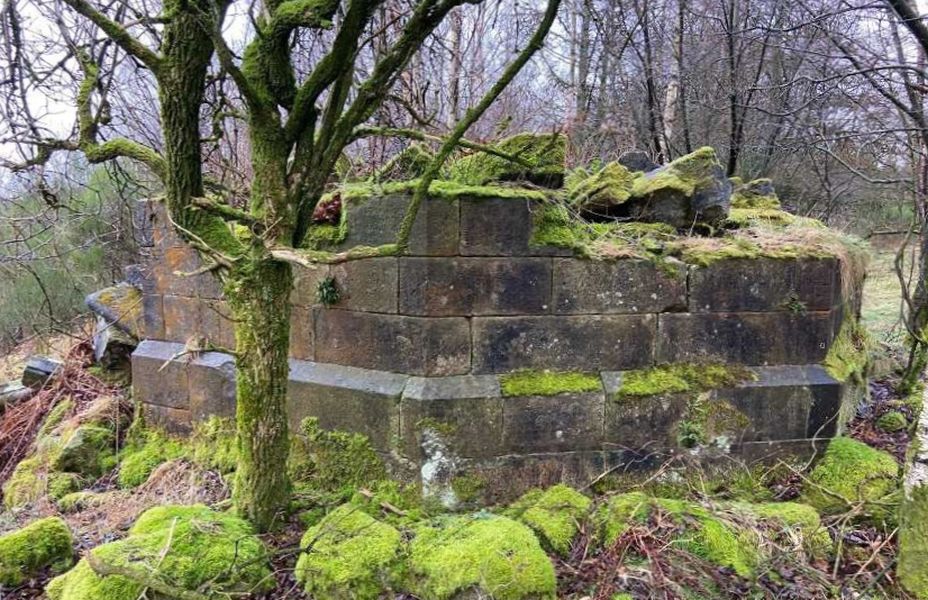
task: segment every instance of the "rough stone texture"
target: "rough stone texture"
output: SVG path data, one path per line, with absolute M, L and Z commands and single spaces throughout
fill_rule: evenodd
M 677 446 L 678 425 L 684 416 L 689 396 L 682 394 L 666 394 L 646 397 L 617 399 L 609 386 L 607 390 L 605 406 L 604 442 L 610 447 L 641 451 L 666 450 Z
M 184 409 L 189 409 L 189 388 L 186 362 L 190 355 L 183 355 L 185 348 L 183 344 L 146 340 L 139 344 L 132 356 L 132 374 L 133 396 L 135 400 L 144 404 Z
M 397 259 L 393 257 L 381 257 L 355 261 L 331 266 L 329 271 L 339 292 L 339 300 L 335 306 L 350 310 L 385 313 L 397 313 L 397 285 L 398 272 Z
M 502 259 L 480 258 L 400 258 L 399 311 L 404 314 L 437 316 L 541 314 L 549 311 L 551 292 L 551 259 L 539 258 L 518 258 Z
M 635 171 L 646 172 L 651 171 L 661 166 L 652 160 L 646 152 L 638 150 L 624 152 L 618 159 L 619 163 L 631 171 Z
M 461 472 L 472 474 L 473 479 L 482 483 L 480 498 L 485 504 L 494 505 L 511 502 L 529 490 L 535 488 L 545 489 L 560 482 L 576 488 L 583 488 L 606 470 L 605 455 L 600 451 L 587 451 L 585 452 L 566 452 L 503 456 L 488 460 L 477 459 L 461 461 Z
M 526 368 L 555 368 L 561 370 L 622 370 L 642 367 L 652 363 L 656 320 L 653 315 L 617 315 L 603 316 L 477 317 L 473 319 L 474 372 L 505 372 Z
M 406 376 L 342 366 L 292 360 L 288 390 L 288 411 L 291 427 L 296 430 L 303 419 L 310 416 L 317 417 L 322 428 L 359 432 L 368 437 L 374 448 L 380 451 L 388 451 L 399 432 L 399 399 L 407 380 Z
M 690 275 L 690 310 L 695 312 L 812 311 L 829 310 L 840 302 L 840 279 L 837 259 L 817 259 L 787 260 L 759 258 L 755 259 L 733 259 L 716 262 L 707 267 L 692 269 Z
M 193 337 L 203 334 L 202 302 L 196 298 L 177 296 L 163 296 L 163 308 L 165 324 L 165 338 L 170 341 L 185 342 Z
M 656 266 L 653 262 L 641 260 L 598 261 L 568 258 L 554 258 L 553 263 L 553 303 L 555 312 L 565 314 L 645 313 L 670 311 L 684 309 L 686 305 L 686 268 L 682 263 L 675 267 L 676 275 L 671 275 Z
M 210 343 L 223 349 L 233 351 L 236 345 L 234 331 L 234 318 L 226 302 L 219 300 L 203 300 L 200 304 L 200 310 L 201 320 L 197 328 L 197 333 L 203 337 Z
M 810 312 L 805 314 L 783 313 L 666 313 L 659 316 L 658 339 L 656 361 L 660 363 L 717 361 L 750 365 L 819 363 L 824 359 L 833 337 L 833 316 L 827 312 Z
M 292 306 L 290 325 L 290 357 L 302 360 L 315 360 L 314 327 L 314 309 L 301 306 Z
M 348 231 L 347 237 L 338 249 L 345 250 L 358 245 L 376 246 L 395 242 L 403 217 L 412 195 L 396 195 L 381 198 L 362 200 L 350 200 L 346 203 Z M 457 253 L 459 230 L 459 204 L 457 200 L 427 199 L 420 208 L 410 236 L 409 251 L 411 255 L 432 256 L 449 256 Z
M 470 334 L 467 320 L 463 318 L 425 318 L 357 312 L 333 309 L 315 309 L 315 352 L 317 361 L 419 375 L 453 375 L 467 373 L 470 369 Z
M 403 450 L 407 457 L 418 458 L 422 456 L 420 435 L 422 427 L 429 424 L 441 427 L 447 434 L 445 440 L 458 457 L 487 457 L 499 454 L 501 449 L 503 414 L 503 402 L 497 377 L 490 375 L 478 376 L 466 375 L 438 378 L 411 377 L 406 387 L 401 406 L 401 419 Z
M 503 401 L 503 448 L 505 453 L 528 453 L 573 451 L 599 449 L 602 443 L 604 399 L 603 392 L 564 394 L 548 396 L 506 397 Z
M 531 211 L 534 201 L 525 199 L 468 199 L 461 201 L 460 228 L 460 255 L 465 256 L 566 256 L 573 254 L 568 250 L 559 248 L 534 246 L 530 244 L 532 234 L 533 222 Z
M 186 366 L 189 389 L 189 409 L 194 420 L 204 420 L 213 415 L 224 417 L 234 417 L 236 402 L 235 367 L 234 358 L 230 355 L 218 352 L 201 353 Z
M 163 298 L 161 295 L 149 294 L 145 294 L 142 300 L 142 324 L 141 337 L 147 339 L 164 339 L 166 335 L 165 330 L 165 324 L 163 308 Z
M 152 404 L 142 404 L 142 414 L 145 424 L 160 428 L 172 433 L 188 435 L 192 430 L 192 416 L 189 410 L 182 408 L 169 407 Z
M 300 266 L 293 266 L 292 271 L 294 280 L 294 284 L 290 299 L 293 306 L 308 307 L 317 305 L 317 292 L 319 283 L 329 276 L 329 267 L 326 265 L 320 265 L 312 269 Z

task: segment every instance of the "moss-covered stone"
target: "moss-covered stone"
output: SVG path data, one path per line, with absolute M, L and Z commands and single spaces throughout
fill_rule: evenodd
M 455 181 L 435 180 L 429 186 L 429 197 L 433 199 L 453 200 L 460 198 L 487 198 L 518 199 L 542 201 L 546 199 L 545 193 L 533 189 L 492 185 L 469 185 Z M 350 209 L 353 203 L 372 201 L 384 196 L 400 194 L 412 194 L 420 183 L 418 178 L 406 181 L 386 182 L 379 184 L 369 182 L 347 183 L 331 194 L 339 194 L 343 201 L 343 210 Z M 332 195 L 326 195 L 320 202 L 327 200 Z
M 58 517 L 48 517 L 34 522 L 19 530 L 0 536 L 0 586 L 16 587 L 48 567 L 54 574 L 70 567 L 73 563 L 72 536 L 66 523 Z
M 529 491 L 507 509 L 506 514 L 531 527 L 546 548 L 563 556 L 567 555 L 591 504 L 591 500 L 579 492 L 563 484 L 558 484 L 544 491 L 537 489 Z
M 42 457 L 34 455 L 19 462 L 3 486 L 3 493 L 4 505 L 9 509 L 26 505 L 38 499 L 46 492 L 46 474 Z
M 566 137 L 559 134 L 543 134 L 521 133 L 500 141 L 495 146 L 500 152 L 516 157 L 527 163 L 527 166 L 496 156 L 482 152 L 476 152 L 450 162 L 446 168 L 447 178 L 452 181 L 468 185 L 482 185 L 493 182 L 524 180 L 537 184 L 555 188 L 560 186 L 563 180 L 566 151 Z
M 89 477 L 98 477 L 116 465 L 115 449 L 116 440 L 113 431 L 105 427 L 91 424 L 85 424 L 79 426 L 69 435 L 50 464 L 55 470 L 76 473 Z
M 345 504 L 331 512 L 316 525 L 307 530 L 301 541 L 303 551 L 298 560 L 295 572 L 297 580 L 302 583 L 307 594 L 320 600 L 354 599 L 361 600 L 375 599 L 392 588 L 393 566 L 398 558 L 402 545 L 402 537 L 399 531 L 390 525 L 378 521 L 353 504 Z
M 545 371 L 519 371 L 502 375 L 499 378 L 502 394 L 506 396 L 547 396 L 568 393 L 578 393 L 598 391 L 602 389 L 601 379 L 597 374 L 565 371 L 564 372 L 544 370 Z
M 52 500 L 56 500 L 72 492 L 79 490 L 82 486 L 84 482 L 81 476 L 75 473 L 65 472 L 50 472 L 47 474 L 46 487 L 47 497 Z
M 928 485 L 918 482 L 906 491 L 906 497 L 900 509 L 899 521 L 899 547 L 897 573 L 902 586 L 916 598 L 921 599 L 928 598 Z
M 898 432 L 908 427 L 908 422 L 905 416 L 901 411 L 891 410 L 881 415 L 877 420 L 877 426 L 881 429 L 887 432 Z
M 754 179 L 746 184 L 739 181 L 733 181 L 734 187 L 731 202 L 733 207 L 745 209 L 779 209 L 781 205 L 774 188 L 772 182 L 769 178 Z
M 623 372 L 620 388 L 617 392 L 617 397 L 641 397 L 672 393 L 697 392 L 734 386 L 747 381 L 752 381 L 757 378 L 756 374 L 747 368 L 735 365 L 679 363 Z
M 56 501 L 56 505 L 59 511 L 65 514 L 78 512 L 94 506 L 103 500 L 106 494 L 83 490 L 65 494 Z
M 633 182 L 638 174 L 632 172 L 617 162 L 610 162 L 601 169 L 591 174 L 583 170 L 574 171 L 565 183 L 566 192 L 568 201 L 573 207 L 585 213 L 593 215 L 606 215 L 610 209 L 626 202 L 631 196 Z
M 824 360 L 824 366 L 827 372 L 837 380 L 843 382 L 847 381 L 862 382 L 868 365 L 869 357 L 870 338 L 863 326 L 855 319 L 849 318 L 844 321 L 838 334 L 834 340 Z
M 839 437 L 832 439 L 824 455 L 809 475 L 804 485 L 800 499 L 803 503 L 811 505 L 824 515 L 840 514 L 855 509 L 859 517 L 877 523 L 891 523 L 899 497 L 898 473 L 900 468 L 893 456 L 851 438 Z
M 137 597 L 147 587 L 160 596 L 172 597 L 166 590 L 176 589 L 198 592 L 208 597 L 225 597 L 265 591 L 273 585 L 265 548 L 245 521 L 230 514 L 216 512 L 202 505 L 188 506 L 161 506 L 150 509 L 140 516 L 125 539 L 95 547 L 76 568 L 50 582 L 46 590 L 51 600 L 120 600 Z M 98 565 L 102 570 L 119 571 L 118 575 L 98 576 L 90 565 Z
M 414 179 L 422 176 L 435 155 L 423 143 L 413 143 L 395 155 L 373 174 L 373 181 L 405 180 Z
M 188 458 L 201 467 L 218 471 L 223 474 L 234 472 L 238 456 L 236 436 L 236 425 L 234 419 L 219 417 L 214 415 L 196 424 L 187 444 Z
M 784 534 L 798 534 L 802 546 L 812 558 L 827 558 L 832 552 L 833 546 L 832 541 L 827 529 L 822 525 L 819 513 L 811 506 L 795 502 L 769 502 L 748 505 L 748 510 L 755 515 L 771 524 L 781 527 Z M 781 537 L 791 537 L 785 535 Z
M 145 429 L 134 433 L 120 455 L 119 468 L 117 479 L 118 485 L 123 488 L 133 488 L 145 483 L 151 474 L 157 467 L 166 462 L 184 456 L 185 448 L 179 441 L 172 438 L 162 431 L 157 429 Z
M 528 527 L 508 518 L 481 513 L 473 516 L 446 517 L 422 524 L 414 530 L 414 536 L 409 545 L 405 588 L 418 597 L 439 600 L 446 600 L 465 593 L 505 600 L 555 598 L 556 583 L 553 565 Z
M 361 434 L 321 429 L 316 418 L 307 418 L 300 424 L 304 439 L 297 442 L 297 454 L 302 458 L 295 458 L 291 464 L 291 474 L 296 475 L 295 481 L 321 491 L 342 494 L 347 498 L 359 488 L 369 486 L 375 482 L 387 479 L 386 467 L 374 450 L 368 438 Z

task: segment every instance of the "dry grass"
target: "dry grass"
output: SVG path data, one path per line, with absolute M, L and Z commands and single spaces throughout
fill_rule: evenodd
M 894 262 L 903 241 L 900 236 L 878 236 L 872 242 L 872 259 L 864 286 L 862 310 L 862 321 L 877 341 L 897 347 L 904 341 L 905 329 L 901 321 L 902 287 L 895 269 Z M 917 246 L 911 242 L 905 250 L 903 267 L 907 280 L 911 280 L 917 266 Z
M 77 323 L 72 331 L 61 333 L 48 333 L 43 335 L 35 336 L 24 341 L 4 355 L 0 356 L 0 384 L 9 381 L 18 381 L 21 377 L 23 369 L 28 358 L 39 353 L 62 361 L 76 342 L 90 339 L 92 335 L 92 321 L 88 318 Z

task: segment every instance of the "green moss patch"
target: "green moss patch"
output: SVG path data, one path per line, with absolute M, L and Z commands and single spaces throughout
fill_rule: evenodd
M 638 174 L 630 171 L 617 162 L 611 162 L 598 171 L 591 174 L 582 169 L 578 169 L 571 173 L 565 183 L 567 199 L 570 205 L 580 210 L 595 214 L 603 214 L 610 208 L 625 203 L 631 196 L 633 182 Z
M 235 420 L 231 418 L 225 418 L 212 415 L 207 419 L 194 425 L 194 429 L 188 443 L 188 458 L 196 464 L 204 468 L 214 470 L 224 474 L 234 472 L 238 458 L 237 441 L 236 437 L 237 433 Z
M 307 418 L 301 423 L 302 439 L 294 440 L 294 450 L 290 467 L 296 483 L 309 486 L 316 490 L 338 494 L 348 498 L 359 488 L 371 486 L 376 482 L 387 479 L 386 468 L 372 447 L 368 438 L 360 434 L 340 431 L 325 430 L 319 426 L 317 418 Z
M 881 429 L 887 432 L 897 432 L 907 428 L 908 426 L 908 422 L 904 414 L 899 411 L 891 410 L 880 416 L 877 420 L 877 426 Z
M 76 568 L 50 582 L 46 590 L 51 600 L 113 600 L 138 597 L 147 586 L 160 596 L 172 597 L 171 590 L 196 591 L 208 597 L 226 597 L 260 592 L 270 588 L 273 581 L 268 567 L 265 548 L 246 522 L 230 514 L 219 513 L 201 505 L 188 506 L 163 506 L 152 508 L 140 516 L 125 539 L 95 547 Z M 120 573 L 101 577 L 94 572 L 98 569 Z
M 183 445 L 160 430 L 156 429 L 146 429 L 134 433 L 120 455 L 119 470 L 117 478 L 118 485 L 123 488 L 134 488 L 146 482 L 153 471 L 162 464 L 185 455 L 185 449 Z
M 556 583 L 553 565 L 528 527 L 508 518 L 481 513 L 473 516 L 446 517 L 422 525 L 416 528 L 408 549 L 407 582 L 405 587 L 417 597 L 444 600 L 466 593 L 506 600 L 555 598 Z
M 834 340 L 824 361 L 824 366 L 827 372 L 837 380 L 842 382 L 849 381 L 861 382 L 865 375 L 869 359 L 870 338 L 863 326 L 855 319 L 849 318 L 844 321 L 838 334 Z
M 904 588 L 917 598 L 928 598 L 928 487 L 924 483 L 915 485 L 906 492 L 906 497 L 900 509 L 899 545 L 897 575 Z
M 392 526 L 378 521 L 355 505 L 346 504 L 329 513 L 316 525 L 307 530 L 301 541 L 303 551 L 298 560 L 295 573 L 297 580 L 302 583 L 307 594 L 317 598 L 339 598 L 363 600 L 378 598 L 384 591 L 392 588 L 393 566 L 399 555 L 402 544 L 401 533 Z
M 372 178 L 374 181 L 403 180 L 415 179 L 422 176 L 435 156 L 426 145 L 419 143 L 412 143 L 403 150 L 395 155 L 373 174 Z
M 499 376 L 502 394 L 506 396 L 531 396 L 540 395 L 545 396 L 569 393 L 580 393 L 598 391 L 602 389 L 602 384 L 599 375 L 590 373 L 549 371 L 519 371 Z
M 699 187 L 711 180 L 712 171 L 714 167 L 721 168 L 715 150 L 710 147 L 702 147 L 691 153 L 680 157 L 656 171 L 635 179 L 632 188 L 632 197 L 641 198 L 665 189 L 675 190 L 689 196 L 693 194 Z
M 620 388 L 617 392 L 617 397 L 642 397 L 673 393 L 696 392 L 735 386 L 746 381 L 756 380 L 757 376 L 749 369 L 735 365 L 679 363 L 623 372 Z
M 563 179 L 566 150 L 566 137 L 559 134 L 541 134 L 521 133 L 500 141 L 495 146 L 501 152 L 515 157 L 528 164 L 522 165 L 500 157 L 482 152 L 475 152 L 449 162 L 446 168 L 446 175 L 449 180 L 468 185 L 484 185 L 490 182 L 499 182 L 523 180 L 550 187 L 560 187 Z
M 546 199 L 546 195 L 542 192 L 530 189 L 514 187 L 504 187 L 496 185 L 470 185 L 454 181 L 442 180 L 435 180 L 429 186 L 429 197 L 435 199 L 453 200 L 460 198 L 479 198 L 524 199 L 542 201 Z M 377 198 L 392 195 L 414 193 L 420 183 L 418 179 L 378 184 L 368 182 L 343 184 L 337 192 L 346 203 L 350 210 L 351 202 L 376 201 Z M 320 202 L 332 197 L 327 194 Z
M 49 517 L 34 522 L 19 530 L 0 536 L 0 585 L 14 588 L 46 568 L 50 568 L 52 572 L 60 572 L 70 567 L 73 563 L 72 537 L 68 526 L 61 518 Z
M 745 209 L 762 209 L 775 210 L 780 208 L 780 202 L 775 191 L 771 180 L 767 178 L 764 178 L 751 181 L 745 184 L 738 180 L 733 180 L 734 187 L 731 199 L 731 206 L 734 208 Z
M 571 545 L 578 532 L 592 501 L 579 492 L 563 484 L 559 484 L 543 491 L 538 489 L 529 491 L 507 509 L 506 514 L 531 527 L 546 548 L 565 557 L 569 553 Z
M 812 506 L 825 515 L 839 514 L 855 509 L 860 518 L 878 523 L 892 521 L 898 499 L 899 489 L 898 475 L 899 467 L 895 459 L 889 454 L 847 437 L 833 438 L 823 456 L 804 483 L 801 501 Z

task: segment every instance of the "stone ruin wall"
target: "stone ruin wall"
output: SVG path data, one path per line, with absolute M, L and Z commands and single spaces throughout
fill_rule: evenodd
M 508 483 L 515 468 L 529 485 L 544 477 L 583 479 L 616 465 L 648 462 L 665 452 L 679 451 L 675 433 L 689 400 L 682 394 L 670 394 L 632 405 L 614 400 L 624 371 L 669 363 L 714 361 L 754 366 L 759 380 L 711 393 L 711 401 L 724 401 L 748 417 L 732 439 L 732 450 L 748 457 L 809 446 L 808 439 L 835 435 L 849 390 L 820 367 L 849 309 L 837 259 L 728 259 L 703 268 L 677 263 L 669 269 L 645 260 L 593 260 L 573 257 L 569 250 L 531 245 L 534 202 L 527 199 L 429 199 L 419 212 L 408 256 L 368 258 L 314 269 L 296 268 L 292 298 L 290 412 L 294 428 L 305 415 L 318 417 L 323 427 L 365 433 L 379 452 L 417 465 L 427 459 L 421 448 L 421 423 L 432 420 L 449 425 L 451 450 L 462 469 L 470 463 Z M 161 204 L 145 201 L 139 215 L 149 226 L 148 260 L 134 274 L 132 283 L 143 291 L 139 333 L 144 340 L 132 357 L 134 392 L 150 421 L 181 430 L 211 414 L 234 415 L 234 370 L 231 356 L 216 351 L 178 359 L 191 336 L 206 338 L 220 347 L 234 347 L 234 336 L 218 284 L 211 275 L 177 276 L 202 266 L 197 255 L 166 226 Z M 526 369 L 600 373 L 602 390 L 550 396 L 504 397 L 497 374 Z M 349 205 L 348 235 L 341 247 L 391 243 L 410 196 L 389 196 Z M 323 307 L 316 300 L 318 282 L 332 276 L 341 296 L 335 306 Z

